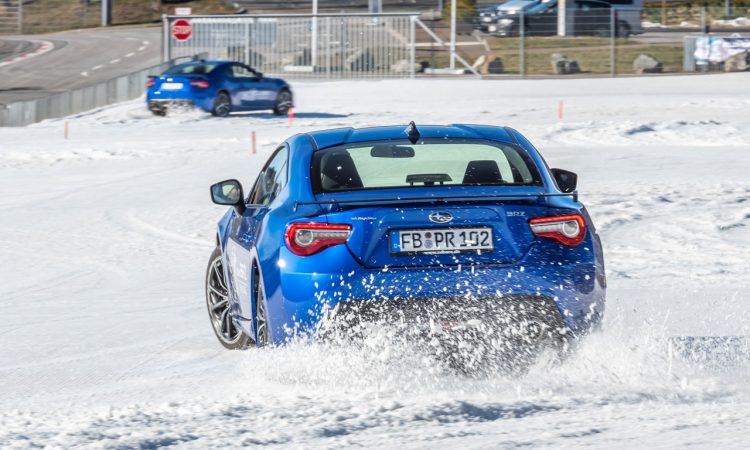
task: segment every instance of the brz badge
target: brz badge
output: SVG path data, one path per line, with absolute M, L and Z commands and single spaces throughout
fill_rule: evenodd
M 446 212 L 436 212 L 429 215 L 429 220 L 435 223 L 447 223 L 453 220 L 453 216 L 450 213 Z

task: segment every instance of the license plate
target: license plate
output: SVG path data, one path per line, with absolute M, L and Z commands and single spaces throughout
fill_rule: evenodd
M 183 89 L 183 83 L 178 83 L 166 82 L 161 85 L 161 89 L 164 90 L 176 90 Z
M 486 227 L 476 228 L 430 229 L 392 231 L 390 241 L 391 253 L 398 254 L 418 253 L 427 254 L 459 253 L 468 252 L 490 252 L 494 249 L 492 228 Z

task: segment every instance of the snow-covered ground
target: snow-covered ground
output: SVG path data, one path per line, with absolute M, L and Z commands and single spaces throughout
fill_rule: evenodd
M 500 448 L 520 446 L 626 448 L 745 448 L 750 439 L 750 349 L 746 340 L 688 357 L 667 338 L 677 336 L 741 336 L 750 334 L 750 97 L 746 73 L 710 76 L 520 81 L 459 81 L 451 80 L 313 83 L 296 85 L 298 107 L 294 124 L 266 114 L 246 114 L 220 120 L 198 113 L 155 119 L 137 100 L 68 119 L 71 138 L 63 139 L 63 119 L 22 128 L 0 128 L 0 448 L 52 447 L 143 448 L 174 444 L 197 449 L 262 445 L 296 448 Z M 272 148 L 293 133 L 328 127 L 404 124 L 412 120 L 418 124 L 475 123 L 515 126 L 533 140 L 550 164 L 579 172 L 579 189 L 603 237 L 609 278 L 608 307 L 604 332 L 587 340 L 576 356 L 560 367 L 542 362 L 522 378 L 496 374 L 471 379 L 442 369 L 409 349 L 374 336 L 361 348 L 299 343 L 276 349 L 225 352 L 214 339 L 204 306 L 203 278 L 217 220 L 224 209 L 210 204 L 207 186 L 214 181 L 234 177 L 249 185 Z M 250 154 L 250 132 L 258 133 L 259 154 Z M 557 123 L 558 101 L 564 100 L 564 121 Z

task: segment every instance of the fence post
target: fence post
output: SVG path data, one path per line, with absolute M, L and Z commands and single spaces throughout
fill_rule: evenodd
M 326 77 L 331 79 L 331 64 L 332 60 L 331 47 L 331 18 L 329 15 L 326 19 Z
M 416 16 L 410 16 L 410 36 L 409 40 L 410 46 L 409 45 L 410 59 L 410 78 L 415 78 L 415 28 Z
M 701 25 L 702 33 L 707 35 L 708 31 L 707 26 L 706 9 L 705 5 L 701 7 Z
M 449 65 L 451 69 L 455 69 L 456 39 L 456 0 L 451 0 L 451 8 L 450 31 L 450 63 Z
M 166 14 L 162 14 L 162 28 L 163 26 L 162 35 L 162 61 L 165 62 L 169 61 L 171 58 L 171 48 L 169 24 L 169 20 Z
M 613 6 L 610 10 L 610 33 L 611 37 L 610 48 L 610 76 L 615 78 L 616 72 L 616 46 L 615 48 L 617 31 L 616 28 L 615 9 Z
M 519 72 L 521 78 L 525 78 L 525 23 L 524 8 L 520 8 L 520 12 L 519 37 Z
M 18 0 L 18 14 L 17 12 L 18 18 L 18 30 L 19 34 L 23 34 L 23 1 L 25 0 Z
M 254 67 L 250 59 L 250 48 L 251 44 L 250 37 L 250 24 L 247 20 L 244 25 L 244 50 L 243 55 L 244 63 L 252 67 Z

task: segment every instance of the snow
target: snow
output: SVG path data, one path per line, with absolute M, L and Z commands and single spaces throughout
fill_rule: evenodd
M 720 26 L 735 27 L 745 27 L 750 26 L 750 18 L 744 17 L 738 17 L 731 19 L 715 19 L 712 21 L 712 25 Z
M 217 120 L 197 111 L 166 118 L 151 117 L 140 100 L 22 128 L 0 128 L 0 287 L 0 448 L 147 448 L 170 445 L 196 449 L 258 445 L 297 448 L 444 448 L 567 447 L 742 448 L 750 438 L 747 412 L 750 408 L 750 350 L 748 340 L 731 341 L 688 356 L 670 336 L 741 336 L 750 335 L 748 256 L 750 249 L 750 102 L 745 73 L 707 76 L 514 81 L 430 80 L 308 83 L 295 85 L 298 107 L 291 128 L 285 119 L 255 112 Z M 473 377 L 453 373 L 406 345 L 376 333 L 360 346 L 297 342 L 283 348 L 227 352 L 215 342 L 203 303 L 203 276 L 221 207 L 210 204 L 207 185 L 233 176 L 249 186 L 269 153 L 290 134 L 322 128 L 409 123 L 477 123 L 513 126 L 529 136 L 551 165 L 578 172 L 581 195 L 604 240 L 609 286 L 604 331 L 586 341 L 572 359 L 561 365 L 543 359 L 524 376 L 494 373 Z M 258 133 L 258 155 L 250 152 L 250 132 Z M 557 122 L 558 101 L 564 101 L 564 120 Z M 69 123 L 70 139 L 63 139 L 64 121 Z

